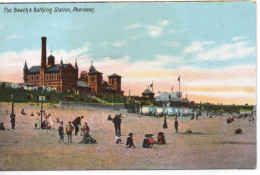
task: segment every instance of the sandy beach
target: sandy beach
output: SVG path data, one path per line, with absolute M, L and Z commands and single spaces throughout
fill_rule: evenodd
M 122 119 L 121 132 L 122 130 L 122 139 L 125 143 L 129 132 L 134 133 L 134 137 L 135 149 L 129 149 L 125 148 L 125 144 L 116 144 L 114 140 L 115 134 L 113 123 L 107 120 L 109 113 L 113 117 L 117 112 L 113 111 L 82 108 L 55 108 L 48 104 L 44 104 L 44 109 L 48 115 L 49 112 L 53 119 L 58 118 L 66 125 L 68 121 L 72 121 L 78 116 L 85 116 L 82 123 L 87 122 L 90 128 L 90 135 L 97 140 L 98 144 L 78 144 L 82 139 L 81 135 L 72 137 L 73 143 L 67 143 L 67 136 L 65 135 L 64 143 L 58 143 L 59 139 L 58 130 L 58 123 L 54 123 L 54 130 L 48 130 L 34 129 L 34 122 L 36 118 L 36 112 L 40 110 L 40 106 L 27 104 L 15 104 L 16 122 L 16 130 L 11 130 L 10 117 L 6 114 L 6 110 L 11 111 L 11 103 L 0 103 L 0 120 L 8 130 L 4 131 L 0 131 L 0 170 L 78 170 L 101 169 L 254 169 L 256 166 L 256 122 L 250 124 L 248 119 L 237 119 L 231 124 L 226 123 L 227 116 L 221 116 L 210 118 L 206 116 L 199 117 L 199 120 L 192 120 L 182 117 L 178 118 L 179 122 L 179 133 L 175 133 L 173 116 L 167 119 L 168 129 L 162 129 L 163 118 L 158 118 L 145 116 L 141 117 L 135 114 L 128 114 L 127 118 Z M 155 135 L 153 139 L 157 139 L 157 133 L 161 131 L 164 132 L 166 137 L 166 145 L 156 145 L 151 149 L 146 149 L 142 148 L 142 142 L 146 133 L 151 133 Z M 244 134 L 238 135 L 234 134 L 235 129 L 242 128 Z M 21 115 L 20 112 L 23 107 L 28 115 Z M 186 129 L 192 129 L 193 134 L 185 134 Z M 35 116 L 31 116 L 32 111 Z

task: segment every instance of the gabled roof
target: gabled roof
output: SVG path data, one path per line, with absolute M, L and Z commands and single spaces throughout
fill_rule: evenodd
M 33 73 L 31 74 L 35 73 L 39 73 L 40 71 L 40 66 L 32 66 L 28 71 L 28 73 Z
M 148 89 L 147 89 L 141 94 L 155 94 L 152 92 Z
M 32 67 L 28 70 L 28 74 L 36 74 L 40 72 L 40 68 L 42 67 L 39 66 L 34 66 Z M 60 64 L 57 64 L 48 69 L 46 69 L 46 73 L 57 72 L 59 72 Z M 63 65 L 65 69 L 69 66 L 70 66 L 74 67 L 70 64 L 65 64 Z
M 122 77 L 120 76 L 119 75 L 114 73 L 115 74 L 113 74 L 107 77 Z

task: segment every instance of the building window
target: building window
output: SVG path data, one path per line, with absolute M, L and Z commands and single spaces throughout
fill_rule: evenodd
M 40 76 L 36 75 L 36 79 L 38 82 L 39 77 Z
M 59 77 L 58 79 L 58 73 L 56 76 L 58 81 Z

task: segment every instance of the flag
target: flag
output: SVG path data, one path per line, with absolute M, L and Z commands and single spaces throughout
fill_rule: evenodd
M 152 89 L 153 85 L 153 81 L 152 84 L 150 86 Z
M 178 78 L 178 81 L 180 81 L 180 75 Z

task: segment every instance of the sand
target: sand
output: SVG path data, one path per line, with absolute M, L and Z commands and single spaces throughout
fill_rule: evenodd
M 107 120 L 109 114 L 115 115 L 117 111 L 112 111 L 82 108 L 60 108 L 54 109 L 50 104 L 44 104 L 44 108 L 47 114 L 51 113 L 53 119 L 58 118 L 66 124 L 68 121 L 72 121 L 78 116 L 85 116 L 82 122 L 87 122 L 90 128 L 90 135 L 97 140 L 98 144 L 79 144 L 83 137 L 73 135 L 73 143 L 67 143 L 67 136 L 65 135 L 65 143 L 58 143 L 59 139 L 58 130 L 58 123 L 54 123 L 54 130 L 48 130 L 34 129 L 34 122 L 36 118 L 36 112 L 40 110 L 40 106 L 27 104 L 15 104 L 16 122 L 16 130 L 11 130 L 10 117 L 6 114 L 6 110 L 11 111 L 11 103 L 0 103 L 0 120 L 8 130 L 4 131 L 0 131 L 0 170 L 78 170 L 101 169 L 254 169 L 256 166 L 256 123 L 249 123 L 248 119 L 237 119 L 231 124 L 226 123 L 227 116 L 221 116 L 210 118 L 203 116 L 196 120 L 180 117 L 179 119 L 179 133 L 175 133 L 174 124 L 174 118 L 167 118 L 168 129 L 162 129 L 163 118 L 159 118 L 144 116 L 140 118 L 135 114 L 128 114 L 129 116 L 122 120 L 121 130 L 122 134 L 122 139 L 125 143 L 129 132 L 134 132 L 134 137 L 135 149 L 125 148 L 125 144 L 116 144 L 114 140 L 115 134 L 113 123 Z M 146 149 L 142 148 L 142 142 L 146 133 L 151 133 L 156 136 L 159 131 L 164 131 L 167 143 L 164 145 L 156 145 L 151 149 Z M 242 128 L 244 134 L 238 135 L 234 134 L 235 129 Z M 193 134 L 185 134 L 186 129 L 192 129 Z M 20 112 L 23 107 L 27 115 L 21 115 Z M 35 116 L 30 116 L 32 111 Z

